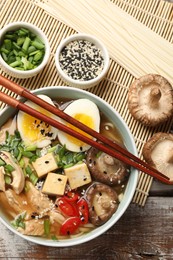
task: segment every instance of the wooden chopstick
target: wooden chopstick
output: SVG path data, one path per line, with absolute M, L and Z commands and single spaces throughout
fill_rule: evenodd
M 99 143 L 71 129 L 57 121 L 44 115 L 28 106 L 20 101 L 8 96 L 5 93 L 1 92 L 0 99 L 3 102 L 7 104 L 31 115 L 69 134 L 98 149 L 103 151 L 108 154 L 141 171 L 142 171 L 163 182 L 169 184 L 173 184 L 169 180 L 169 178 L 158 171 L 126 150 L 119 145 L 113 142 L 107 138 L 100 134 L 83 124 L 66 114 L 62 111 L 36 96 L 27 90 L 6 78 L 0 75 L 0 84 L 19 95 L 24 97 L 39 105 L 54 114 L 58 116 L 86 132 L 103 143 Z

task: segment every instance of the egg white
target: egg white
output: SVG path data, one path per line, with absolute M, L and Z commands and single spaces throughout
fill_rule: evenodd
M 98 132 L 99 132 L 100 128 L 100 116 L 98 108 L 95 103 L 87 99 L 78 99 L 69 104 L 64 111 L 67 114 L 71 116 L 89 127 Z M 87 151 L 91 146 L 87 144 L 65 133 L 61 131 L 58 131 L 58 137 L 61 144 L 66 146 L 66 150 L 67 149 L 74 152 Z M 61 122 L 69 127 L 75 129 L 77 132 L 77 129 L 72 127 L 70 124 L 61 120 Z M 93 139 L 90 135 L 88 137 Z
M 57 135 L 57 129 L 43 122 L 38 119 L 27 114 L 21 111 L 19 111 L 17 117 L 17 127 L 22 139 L 24 142 L 26 146 L 31 145 L 36 145 L 36 147 L 41 148 L 48 146 L 51 142 L 51 140 L 55 139 Z M 56 120 L 57 120 L 57 117 L 39 106 L 30 101 L 26 101 L 25 104 L 42 113 Z M 40 98 L 53 105 L 55 104 L 52 101 L 48 96 L 44 95 L 38 95 Z

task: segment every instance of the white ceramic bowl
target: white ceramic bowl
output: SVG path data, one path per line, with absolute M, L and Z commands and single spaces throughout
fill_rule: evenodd
M 0 208 L 0 218 L 1 222 L 9 228 L 13 232 L 23 238 L 29 241 L 39 244 L 48 246 L 59 247 L 65 247 L 77 245 L 91 240 L 98 237 L 105 232 L 115 224 L 120 218 L 126 210 L 130 203 L 133 197 L 137 183 L 138 175 L 138 171 L 132 168 L 126 189 L 123 198 L 118 207 L 118 209 L 109 220 L 105 224 L 86 234 L 82 236 L 67 240 L 63 240 L 57 241 L 49 240 L 42 238 L 29 236 L 25 236 L 17 232 L 10 224 L 10 223 L 4 214 Z M 95 103 L 104 114 L 115 124 L 122 136 L 125 144 L 128 150 L 137 156 L 137 152 L 133 137 L 129 129 L 126 124 L 117 112 L 108 104 L 103 100 L 95 95 L 89 92 L 82 90 L 74 88 L 64 87 L 48 87 L 32 91 L 35 94 L 43 94 L 47 95 L 54 100 L 57 97 L 63 97 L 72 99 L 81 98 L 85 98 L 89 99 Z M 14 115 L 16 111 L 10 107 L 6 107 L 0 114 L 0 126 L 5 123 L 8 118 Z
M 108 71 L 109 67 L 110 60 L 109 59 L 109 55 L 107 49 L 103 43 L 95 37 L 91 35 L 79 33 L 80 34 L 75 34 L 68 37 L 61 41 L 56 51 L 55 57 L 55 61 L 56 67 L 60 76 L 63 80 L 64 82 L 70 86 L 79 88 L 83 89 L 87 89 L 92 87 L 98 84 L 106 75 Z M 66 46 L 71 42 L 75 41 L 79 41 L 80 40 L 84 40 L 93 43 L 97 48 L 101 50 L 104 61 L 104 65 L 103 69 L 100 73 L 99 75 L 92 79 L 88 80 L 80 80 L 74 79 L 66 74 L 60 65 L 60 59 L 59 59 L 62 49 Z
M 18 78 L 27 78 L 32 77 L 36 75 L 43 70 L 49 59 L 50 53 L 50 48 L 48 40 L 46 36 L 41 29 L 40 29 L 33 24 L 25 22 L 15 22 L 8 24 L 1 29 L 0 32 L 0 46 L 4 36 L 7 32 L 16 30 L 22 27 L 27 29 L 34 33 L 34 34 L 40 38 L 45 45 L 45 52 L 44 57 L 40 65 L 37 67 L 33 69 L 24 71 L 13 68 L 7 64 L 4 60 L 0 54 L 0 66 L 4 72 L 5 72 L 11 76 Z

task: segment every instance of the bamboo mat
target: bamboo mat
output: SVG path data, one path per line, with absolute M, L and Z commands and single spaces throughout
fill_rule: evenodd
M 31 90 L 45 86 L 60 86 L 65 85 L 58 75 L 55 67 L 54 56 L 57 46 L 63 38 L 75 33 L 74 29 L 65 25 L 47 13 L 41 8 L 37 4 L 40 0 L 0 0 L 0 28 L 9 23 L 15 21 L 25 21 L 35 24 L 43 30 L 47 36 L 49 40 L 51 48 L 51 56 L 49 62 L 42 72 L 35 77 L 27 79 L 15 79 L 10 77 L 2 71 L 0 70 L 1 74 L 13 80 L 24 87 Z M 128 89 L 135 77 L 114 61 L 111 60 L 110 68 L 106 78 L 97 86 L 88 90 L 102 98 L 106 101 L 118 111 L 129 127 L 134 137 L 135 141 L 140 157 L 141 157 L 141 151 L 144 144 L 154 133 L 159 131 L 168 132 L 170 131 L 172 122 L 170 121 L 164 125 L 153 128 L 148 128 L 135 121 L 128 112 L 127 105 L 127 97 Z M 158 0 L 111 0 L 115 4 L 160 35 L 170 42 L 173 42 L 173 4 Z M 133 202 L 141 206 L 144 206 L 153 180 L 151 177 L 143 173 L 139 173 L 139 178 L 137 187 L 134 195 Z M 6 91 L 1 85 L 1 90 L 15 97 L 17 97 L 9 91 Z M 2 109 L 5 105 L 0 102 L 0 108 Z

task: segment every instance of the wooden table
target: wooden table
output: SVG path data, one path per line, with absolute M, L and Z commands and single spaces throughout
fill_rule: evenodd
M 144 207 L 140 207 L 132 203 L 120 220 L 110 229 L 104 234 L 98 238 L 86 243 L 74 247 L 64 248 L 47 247 L 34 244 L 26 241 L 9 231 L 4 225 L 0 224 L 0 259 L 59 259 L 102 259 L 106 260 L 117 259 L 167 259 L 173 259 L 173 186 L 168 186 L 154 182 L 151 189 L 150 194 Z

